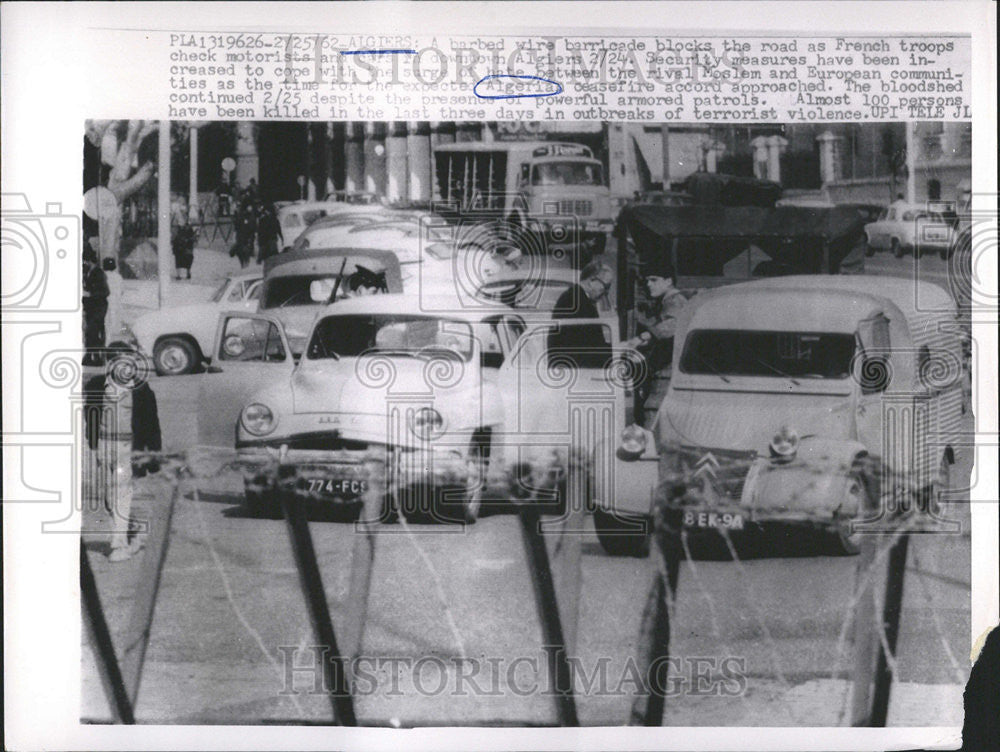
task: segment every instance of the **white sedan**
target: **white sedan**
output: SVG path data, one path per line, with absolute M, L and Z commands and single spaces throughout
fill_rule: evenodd
M 938 253 L 942 259 L 946 259 L 954 240 L 954 231 L 943 215 L 932 211 L 925 206 L 897 201 L 885 209 L 876 221 L 865 225 L 867 252 L 870 257 L 877 250 L 891 250 L 895 258 L 901 258 L 907 251 L 917 253 L 928 250 Z
M 219 314 L 230 311 L 257 311 L 262 279 L 261 271 L 248 271 L 227 277 L 208 301 L 158 310 L 143 315 L 130 327 L 142 351 L 152 355 L 157 373 L 162 376 L 192 373 L 211 351 Z

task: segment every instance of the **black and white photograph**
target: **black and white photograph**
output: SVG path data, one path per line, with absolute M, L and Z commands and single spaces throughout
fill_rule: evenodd
M 959 723 L 970 617 L 968 491 L 973 455 L 960 439 L 972 426 L 968 315 L 952 270 L 970 261 L 961 226 L 971 190 L 971 125 L 933 122 L 749 126 L 451 122 L 363 123 L 169 122 L 87 120 L 84 131 L 84 326 L 85 360 L 84 557 L 98 587 L 94 613 L 111 645 L 143 644 L 120 680 L 135 719 L 161 723 L 317 723 L 331 717 L 367 725 L 625 724 L 636 719 L 670 725 L 848 725 L 878 713 L 883 725 Z M 82 718 L 97 723 L 124 711 L 106 691 L 112 658 L 97 632 L 86 641 Z M 137 617 L 136 577 L 152 571 L 147 613 L 155 629 Z M 169 206 L 169 246 L 161 251 L 158 207 Z
M 979 0 L 922 2 L 371 2 L 318 3 L 106 3 L 3 6 L 3 280 L 5 720 L 12 749 L 737 750 L 996 749 L 998 602 L 995 5 Z

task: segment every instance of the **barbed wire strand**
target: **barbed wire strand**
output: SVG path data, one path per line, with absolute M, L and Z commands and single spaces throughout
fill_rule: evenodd
M 211 539 L 207 519 L 200 503 L 200 497 L 197 484 L 192 482 L 193 499 L 202 529 L 204 540 L 223 586 L 227 600 L 241 625 L 252 637 L 262 653 L 276 671 L 283 681 L 285 676 L 285 672 L 276 659 L 268 650 L 261 636 L 248 621 L 237 603 L 222 561 Z M 295 694 L 285 694 L 290 700 L 301 717 L 305 717 L 305 711 Z
M 723 638 L 713 598 L 700 575 L 699 567 L 694 562 L 688 542 L 688 535 L 686 530 L 682 529 L 680 535 L 680 539 L 685 556 L 685 560 L 702 597 L 708 605 L 710 622 L 713 635 L 721 648 L 730 655 L 736 655 L 729 643 Z M 749 700 L 744 692 L 739 694 L 744 707 L 750 707 Z
M 967 675 L 956 658 L 945 636 L 938 612 L 924 574 L 919 565 L 919 555 L 915 549 L 911 549 L 912 562 L 924 598 L 931 606 L 930 610 L 935 631 L 954 672 L 957 682 L 964 686 L 967 681 Z
M 417 535 L 406 520 L 401 510 L 398 515 L 398 520 L 405 532 L 406 536 L 417 552 L 431 576 L 433 581 L 438 599 L 442 606 L 447 623 L 459 651 L 459 655 L 463 662 L 467 660 L 468 655 L 463 637 L 458 628 L 449 604 L 440 576 L 429 557 L 417 539 Z

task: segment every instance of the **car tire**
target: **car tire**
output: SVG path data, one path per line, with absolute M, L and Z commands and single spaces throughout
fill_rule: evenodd
M 899 238 L 892 238 L 891 242 L 890 247 L 893 257 L 898 259 L 903 257 L 904 253 L 904 250 L 898 239 Z
M 153 356 L 154 364 L 157 374 L 161 376 L 173 376 L 193 373 L 198 363 L 197 347 L 188 340 L 181 337 L 167 337 L 158 341 L 154 347 Z
M 866 239 L 865 250 L 865 257 L 873 257 L 876 252 L 876 248 L 871 244 L 870 240 Z
M 838 516 L 834 520 L 833 546 L 834 552 L 840 555 L 854 555 L 859 552 L 858 541 L 858 533 L 853 530 L 854 516 Z M 863 478 L 857 473 L 852 472 L 846 492 L 848 496 L 855 495 L 860 498 L 865 494 Z
M 866 518 L 869 512 L 875 512 L 881 496 L 878 469 L 873 467 L 871 458 L 864 456 L 857 458 L 852 465 L 848 483 L 845 493 L 845 504 L 851 512 L 847 515 L 835 515 L 833 522 L 834 526 L 831 543 L 834 555 L 854 555 L 858 553 L 859 533 L 853 529 L 853 524 L 856 520 Z
M 650 531 L 651 524 L 647 518 L 641 516 L 611 513 L 601 508 L 596 508 L 593 515 L 595 530 L 602 549 L 611 556 L 624 557 L 645 558 L 649 555 L 651 538 Z M 643 525 L 645 529 L 637 530 L 638 525 Z
M 474 524 L 478 518 L 481 510 L 490 464 L 491 430 L 487 428 L 475 431 L 470 444 L 468 454 L 469 482 L 463 496 L 463 516 L 465 524 Z

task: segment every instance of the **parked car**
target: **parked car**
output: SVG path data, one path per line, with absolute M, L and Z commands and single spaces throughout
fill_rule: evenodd
M 580 281 L 580 271 L 567 268 L 552 268 L 538 269 L 522 258 L 517 261 L 504 264 L 476 289 L 475 296 L 483 301 L 504 303 L 522 311 L 524 315 L 533 317 L 537 314 L 547 317 L 551 316 L 560 296 Z M 597 303 L 598 312 L 603 316 L 613 316 L 614 312 L 606 294 Z
M 387 295 L 348 299 L 326 307 L 314 325 L 297 366 L 279 320 L 263 313 L 223 315 L 218 328 L 212 370 L 202 381 L 199 444 L 233 449 L 234 440 L 244 468 L 249 504 L 261 504 L 265 468 L 279 455 L 300 474 L 296 493 L 337 506 L 357 507 L 364 485 L 358 482 L 358 463 L 373 449 L 392 449 L 393 494 L 404 513 L 415 508 L 414 497 L 428 488 L 438 520 L 474 521 L 479 512 L 485 478 L 516 467 L 546 468 L 554 456 L 609 451 L 626 423 L 630 383 L 621 366 L 612 323 L 605 320 L 550 321 L 529 326 L 512 310 L 482 312 L 456 307 L 454 298 Z M 614 477 L 613 457 L 593 453 L 594 471 L 603 482 Z
M 321 202 L 294 202 L 278 209 L 278 218 L 282 233 L 283 247 L 286 249 L 292 247 L 301 233 L 318 220 L 328 216 L 346 213 L 368 213 L 380 211 L 384 208 L 377 204 L 365 205 L 358 205 L 332 201 Z
M 353 205 L 365 205 L 382 204 L 381 200 L 377 194 L 370 192 L 339 190 L 328 193 L 325 197 L 325 201 L 341 203 Z
M 167 308 L 145 314 L 138 318 L 131 329 L 142 350 L 152 355 L 157 373 L 162 376 L 182 375 L 195 371 L 211 350 L 219 314 L 225 311 L 256 311 L 261 288 L 262 276 L 261 271 L 248 271 L 227 277 L 206 302 Z
M 865 226 L 867 253 L 870 257 L 878 250 L 890 250 L 897 259 L 906 253 L 928 251 L 937 252 L 942 259 L 947 259 L 955 239 L 955 230 L 943 215 L 929 210 L 924 206 L 897 201 L 884 210 L 877 220 Z
M 404 291 L 400 259 L 394 252 L 382 249 L 341 247 L 323 249 L 292 251 L 268 258 L 264 266 L 264 280 L 260 298 L 260 311 L 271 315 L 282 323 L 293 354 L 297 356 L 302 353 L 315 316 L 328 304 L 352 296 L 352 281 L 363 282 L 363 290 L 381 293 L 396 293 Z
M 740 535 L 773 523 L 813 527 L 845 553 L 854 552 L 859 525 L 884 522 L 890 511 L 920 508 L 933 515 L 937 498 L 948 485 L 962 407 L 961 342 L 952 332 L 957 313 L 949 295 L 934 284 L 885 277 L 795 276 L 739 284 L 700 293 L 678 323 L 673 354 L 673 376 L 656 418 L 655 443 L 659 456 L 658 496 L 644 508 L 623 506 L 638 497 L 626 496 L 604 511 L 622 521 L 649 520 L 653 503 L 683 511 L 683 525 L 692 530 Z

